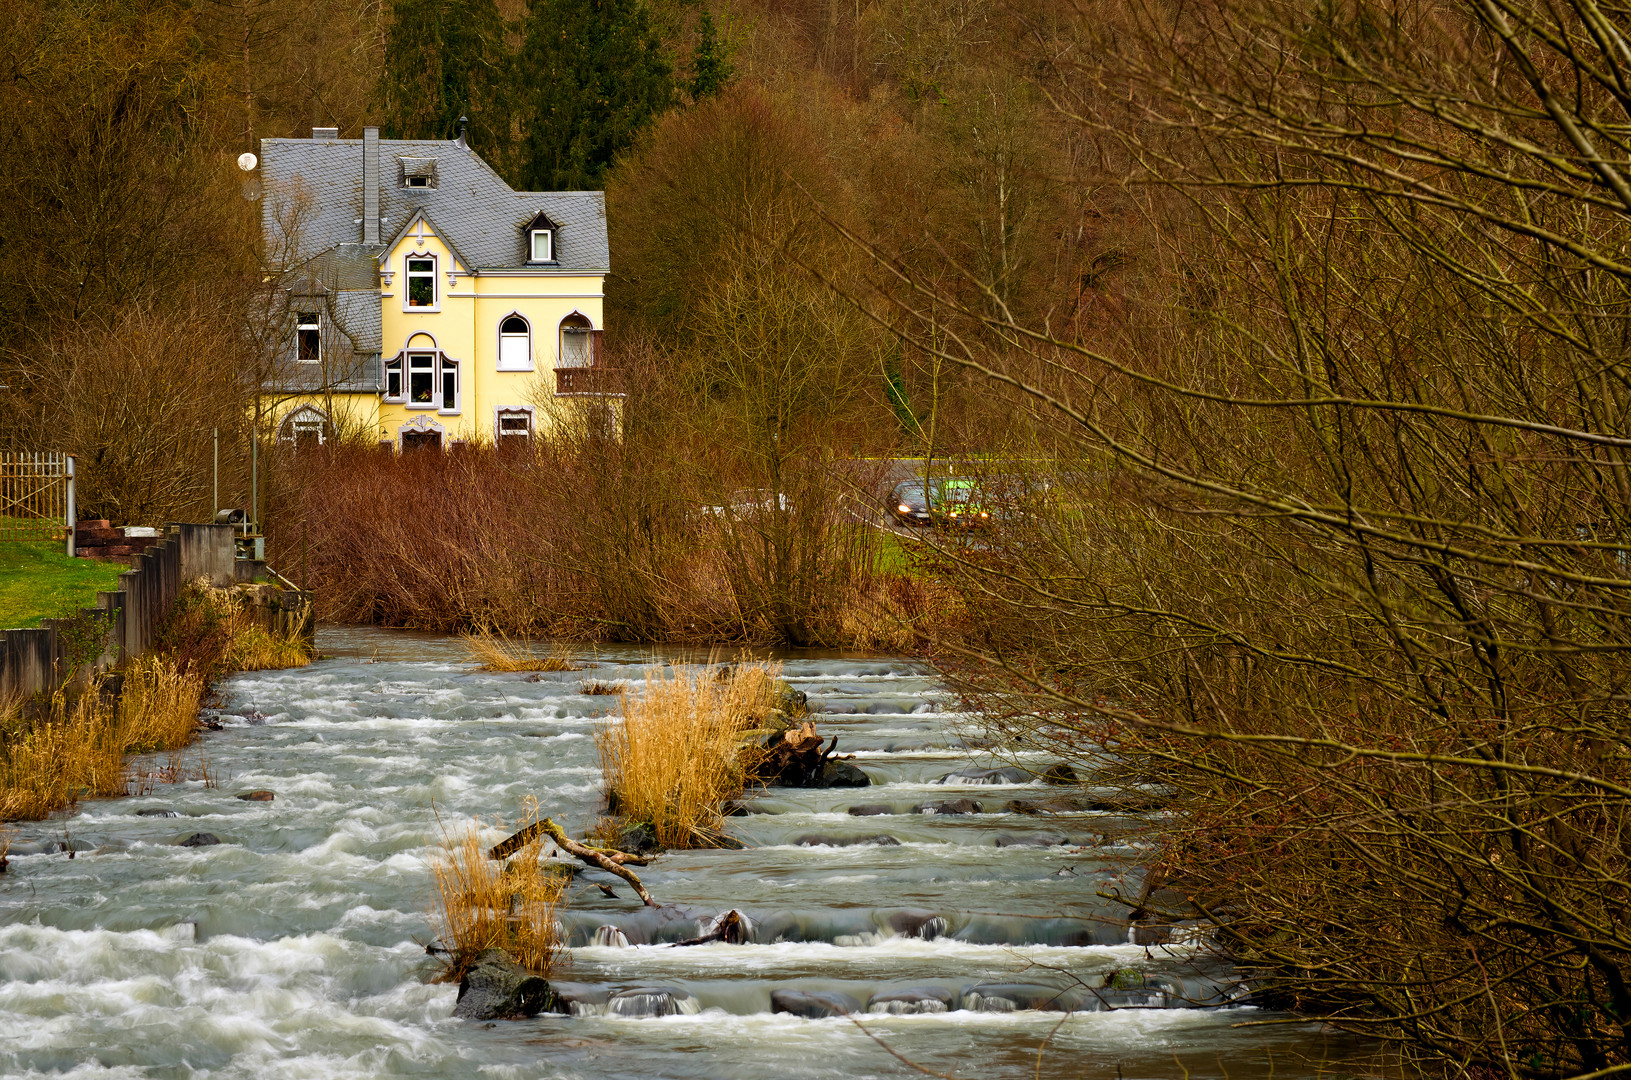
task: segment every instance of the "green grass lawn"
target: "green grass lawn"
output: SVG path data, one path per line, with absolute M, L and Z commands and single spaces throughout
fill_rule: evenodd
M 96 592 L 116 590 L 119 574 L 129 568 L 123 565 L 67 557 L 62 541 L 0 541 L 0 628 L 36 627 L 42 618 L 61 617 L 95 604 Z

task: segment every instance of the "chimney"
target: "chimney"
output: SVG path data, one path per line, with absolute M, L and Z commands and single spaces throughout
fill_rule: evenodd
M 339 129 L 336 127 L 312 127 L 312 138 L 314 141 L 321 140 L 337 140 Z
M 365 127 L 363 133 L 363 243 L 373 245 L 380 244 L 380 227 L 379 187 L 380 179 L 379 148 L 379 129 L 375 127 Z
M 468 120 L 466 116 L 461 115 L 457 124 L 458 135 L 456 143 L 460 148 L 468 148 L 467 136 Z

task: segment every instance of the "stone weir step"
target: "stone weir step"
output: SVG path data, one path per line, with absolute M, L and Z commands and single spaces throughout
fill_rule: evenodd
M 923 909 L 919 908 L 858 908 L 737 912 L 731 943 L 762 944 L 809 942 L 859 946 L 901 937 L 923 940 L 947 939 L 967 944 L 1015 946 L 1038 945 L 1075 947 L 1129 944 L 1130 930 L 1125 921 L 1084 917 L 1037 917 Z M 711 935 L 726 912 L 677 905 L 620 912 L 569 910 L 561 914 L 566 946 L 675 944 Z

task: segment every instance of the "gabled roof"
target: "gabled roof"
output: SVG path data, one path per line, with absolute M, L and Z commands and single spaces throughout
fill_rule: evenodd
M 558 226 L 555 244 L 558 268 L 553 271 L 604 273 L 610 269 L 603 193 L 596 191 L 554 192 L 514 192 L 474 151 L 452 140 L 379 140 L 378 185 L 382 237 L 399 233 L 418 210 L 434 216 L 439 237 L 467 256 L 474 271 L 527 267 L 525 226 L 543 212 Z M 341 244 L 360 244 L 362 234 L 364 141 L 332 139 L 265 139 L 261 141 L 262 218 L 270 250 L 287 251 L 286 265 L 299 265 Z M 436 187 L 409 188 L 402 185 L 400 158 L 435 158 Z
M 417 223 L 423 221 L 431 232 L 448 247 L 462 271 L 468 273 L 473 271 L 475 264 L 465 256 L 452 239 L 437 227 L 423 207 L 415 210 L 391 238 L 383 246 L 375 257 L 376 263 L 383 261 L 410 232 Z

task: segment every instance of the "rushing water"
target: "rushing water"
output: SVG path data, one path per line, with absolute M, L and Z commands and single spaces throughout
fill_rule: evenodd
M 961 769 L 1013 764 L 972 748 L 934 679 L 907 660 L 788 656 L 784 674 L 808 694 L 818 722 L 874 781 L 866 790 L 765 791 L 730 826 L 748 849 L 667 853 L 640 874 L 664 909 L 650 913 L 611 876 L 585 871 L 569 894 L 570 966 L 557 977 L 580 1015 L 482 1025 L 450 1018 L 457 988 L 429 982 L 430 882 L 425 855 L 439 828 L 516 815 L 526 795 L 571 827 L 591 824 L 602 808 L 594 733 L 617 699 L 581 695 L 583 680 L 639 679 L 650 652 L 603 649 L 592 670 L 534 676 L 472 672 L 457 641 L 374 630 L 324 629 L 318 646 L 331 657 L 302 670 L 237 676 L 223 687 L 222 727 L 181 758 L 217 778 L 156 785 L 149 795 L 84 805 L 73 818 L 20 827 L 0 890 L 0 1075 L 95 1077 L 888 1077 L 918 1075 L 888 1051 L 957 1077 L 1313 1075 L 1319 1062 L 1357 1049 L 1303 1024 L 1252 1025 L 1275 1016 L 1231 1005 L 1227 975 L 1192 946 L 1134 946 L 1099 892 L 1115 885 L 1140 823 L 1095 812 L 1034 816 L 1001 812 L 1010 800 L 1052 795 L 1043 785 L 938 783 Z M 845 1018 L 804 1019 L 770 1010 L 774 990 L 838 991 L 865 1009 L 865 1030 Z M 672 948 L 733 907 L 751 920 L 752 943 Z M 985 812 L 963 816 L 913 812 L 922 803 L 976 798 Z M 1101 990 L 1107 974 L 1137 969 L 1142 988 Z M 219 846 L 176 846 L 197 831 L 218 834 Z M 241 802 L 238 792 L 272 789 L 275 802 Z M 886 806 L 889 814 L 850 815 L 856 805 Z

